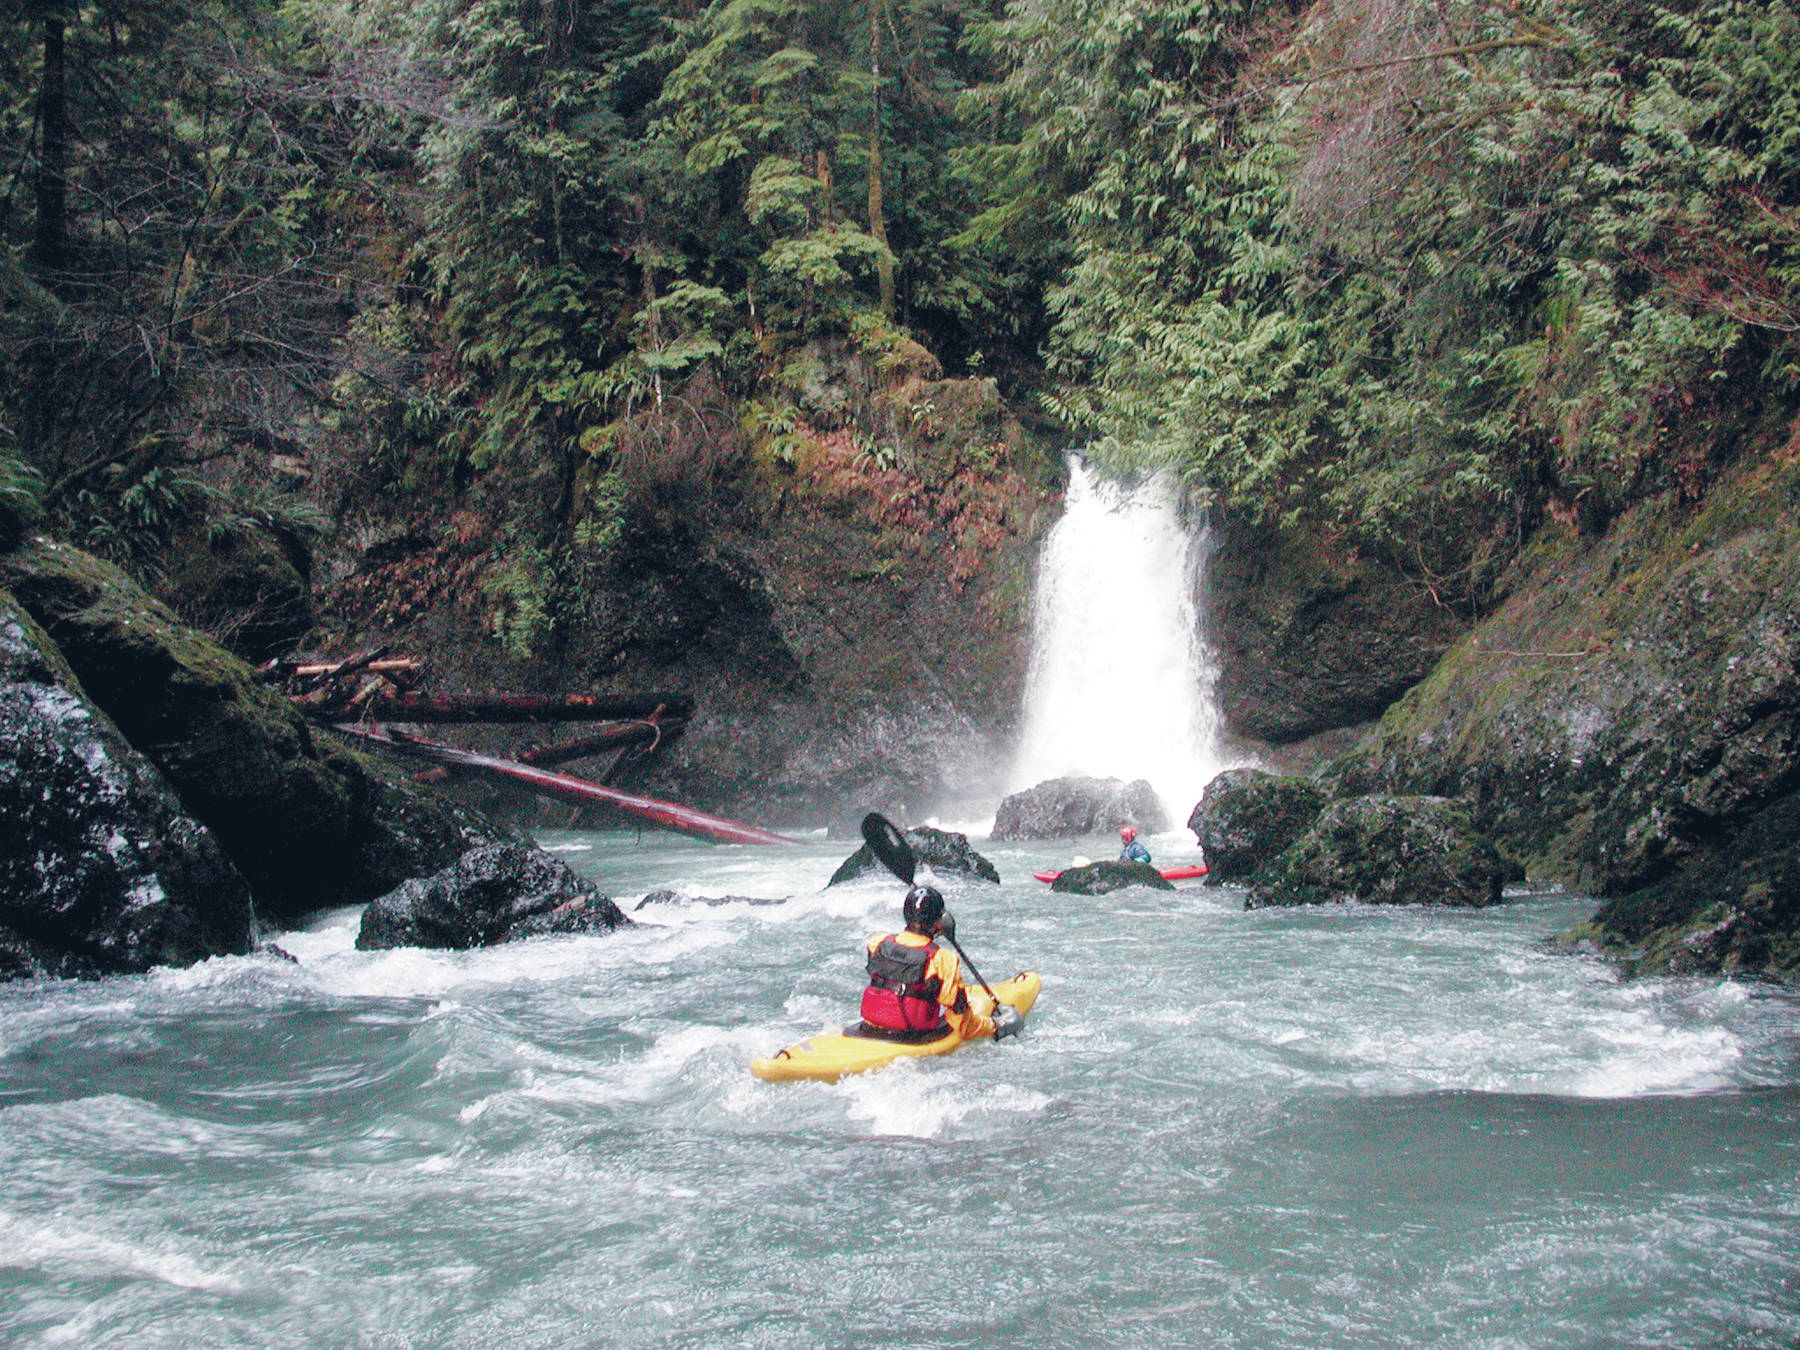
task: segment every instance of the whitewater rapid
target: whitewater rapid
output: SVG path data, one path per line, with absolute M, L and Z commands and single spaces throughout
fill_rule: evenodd
M 625 834 L 571 833 L 546 840 L 629 908 L 652 888 L 781 899 L 776 905 L 651 907 L 631 930 L 471 952 L 356 952 L 354 910 L 327 915 L 271 953 L 117 981 L 0 985 L 0 1344 L 24 1346 L 785 1347 L 1459 1347 L 1776 1346 L 1799 1339 L 1800 1052 L 1792 995 L 1718 978 L 1621 983 L 1606 966 L 1548 951 L 1541 939 L 1592 910 L 1584 896 L 1532 893 L 1485 912 L 1333 908 L 1247 911 L 1229 887 L 1065 898 L 1026 878 L 1044 849 L 978 842 L 1006 884 L 946 883 L 964 947 L 991 978 L 1035 967 L 1045 988 L 1023 1037 L 835 1085 L 759 1083 L 747 1061 L 854 1015 L 863 937 L 894 922 L 901 889 L 889 878 L 821 889 L 850 844 L 814 838 L 791 850 L 718 847 Z

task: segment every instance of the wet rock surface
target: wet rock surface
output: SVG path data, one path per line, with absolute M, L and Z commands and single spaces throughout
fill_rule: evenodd
M 1259 869 L 1245 906 L 1251 908 L 1355 901 L 1359 903 L 1483 907 L 1500 902 L 1503 884 L 1518 872 L 1475 827 L 1467 804 L 1443 798 L 1372 795 L 1332 802 L 1294 844 Z
M 965 833 L 944 831 L 928 826 L 917 826 L 903 832 L 919 862 L 939 874 L 955 874 L 998 884 L 1001 876 L 992 863 L 972 848 Z M 841 864 L 826 884 L 831 886 L 854 880 L 873 872 L 889 875 L 866 842 Z
M 1316 539 L 1274 535 L 1225 516 L 1214 526 L 1218 544 L 1208 566 L 1210 624 L 1207 636 L 1221 667 L 1215 692 L 1226 727 L 1237 736 L 1283 745 L 1378 717 L 1392 701 L 1431 671 L 1440 657 L 1467 629 L 1465 621 L 1434 601 L 1425 589 L 1367 560 L 1353 557 Z
M 118 569 L 74 548 L 38 540 L 0 561 L 0 577 L 54 641 L 88 694 L 171 785 L 187 812 L 207 827 L 249 885 L 259 916 L 280 923 L 325 906 L 369 900 L 406 878 L 437 870 L 472 845 L 510 838 L 475 814 L 358 755 L 308 725 L 279 695 L 260 684 L 246 664 L 185 624 Z
M 1187 822 L 1203 852 L 1208 869 L 1208 885 L 1247 879 L 1298 840 L 1314 823 L 1330 798 L 1322 787 L 1307 779 L 1272 774 L 1248 767 L 1225 771 L 1208 783 Z
M 1168 828 L 1168 816 L 1149 781 L 1077 776 L 1052 779 L 1005 798 L 998 808 L 991 838 L 998 840 L 1052 839 L 1113 832 L 1123 825 L 1133 825 L 1143 833 L 1160 833 Z
M 614 903 L 556 858 L 537 849 L 513 845 L 492 845 L 470 850 L 453 865 L 427 877 L 413 879 L 373 901 L 364 912 L 356 946 L 365 951 L 409 946 L 460 949 L 490 946 L 535 936 L 609 931 L 632 922 Z
M 1507 603 L 1383 718 L 1378 730 L 1331 770 L 1340 793 L 1377 790 L 1463 796 L 1475 804 L 1477 822 L 1539 875 L 1563 879 L 1602 895 L 1620 895 L 1652 884 L 1800 783 L 1800 524 L 1787 502 L 1800 470 L 1790 465 L 1779 478 L 1719 485 L 1704 512 L 1645 506 L 1597 540 L 1547 531 Z
M 1103 860 L 1062 870 L 1049 887 L 1052 892 L 1064 894 L 1099 895 L 1135 886 L 1174 891 L 1174 885 L 1161 875 L 1151 863 Z
M 1572 945 L 1592 944 L 1603 954 L 1624 961 L 1633 973 L 1700 974 L 1769 974 L 1792 980 L 1800 978 L 1800 796 L 1789 796 L 1758 813 L 1740 832 L 1690 858 L 1674 874 L 1653 885 L 1606 902 L 1588 923 L 1563 939 Z
M 0 979 L 40 976 L 83 977 L 135 972 L 251 950 L 252 928 L 249 887 L 205 828 L 183 811 L 172 790 L 84 693 L 48 638 L 6 591 L 0 590 L 0 833 Z

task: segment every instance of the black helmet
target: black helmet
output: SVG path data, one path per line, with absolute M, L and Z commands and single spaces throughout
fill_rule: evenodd
M 924 933 L 935 933 L 945 912 L 945 901 L 940 892 L 929 885 L 916 885 L 907 892 L 903 906 L 903 914 L 907 928 Z

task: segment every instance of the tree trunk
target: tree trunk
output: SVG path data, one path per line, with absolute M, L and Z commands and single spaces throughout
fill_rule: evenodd
M 868 218 L 870 235 L 882 248 L 877 264 L 881 311 L 884 317 L 891 320 L 895 312 L 896 290 L 894 261 L 888 243 L 883 210 L 882 181 L 882 128 L 880 34 L 881 5 L 875 3 L 871 8 L 870 66 L 872 81 L 872 116 L 869 145 L 868 178 Z
M 704 813 L 674 803 L 622 792 L 573 776 L 466 751 L 426 740 L 396 738 L 358 726 L 341 726 L 336 729 L 366 744 L 406 757 L 445 765 L 520 786 L 537 794 L 585 806 L 606 806 L 679 833 L 730 843 L 770 845 L 795 843 L 792 839 L 764 829 Z
M 666 716 L 684 718 L 692 713 L 693 699 L 689 694 L 653 693 L 638 695 L 515 695 L 492 693 L 431 694 L 379 692 L 349 712 L 368 719 L 406 723 L 497 723 L 510 724 L 539 722 L 606 721 L 648 717 L 660 711 Z M 327 721 L 344 720 L 346 700 L 302 696 L 296 702 L 310 719 Z
M 32 252 L 33 263 L 44 270 L 59 270 L 64 266 L 66 251 L 67 166 L 69 149 L 69 128 L 66 98 L 65 24 L 62 18 L 47 14 L 43 22 L 43 62 L 38 104 L 40 149 L 36 187 L 36 218 Z

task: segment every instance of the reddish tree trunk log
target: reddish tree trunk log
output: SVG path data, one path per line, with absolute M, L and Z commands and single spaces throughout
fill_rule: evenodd
M 483 755 L 427 740 L 398 736 L 356 725 L 340 725 L 336 729 L 367 744 L 404 756 L 437 763 L 511 783 L 547 797 L 581 804 L 610 807 L 677 832 L 722 842 L 752 844 L 791 844 L 796 841 L 768 830 L 700 812 L 677 804 L 619 791 L 573 776 Z
M 635 695 L 515 695 L 481 692 L 436 695 L 404 692 L 378 694 L 358 710 L 372 721 L 427 723 L 520 723 L 554 721 L 610 721 L 647 717 L 661 708 L 674 717 L 685 717 L 692 709 L 692 698 L 686 694 L 654 693 Z M 304 709 L 314 719 L 332 720 L 331 705 Z
M 677 718 L 664 722 L 624 722 L 600 728 L 592 735 L 552 745 L 535 747 L 522 752 L 516 757 L 519 763 L 537 767 L 549 767 L 627 747 L 655 745 L 659 740 L 670 738 L 679 733 L 686 724 Z

